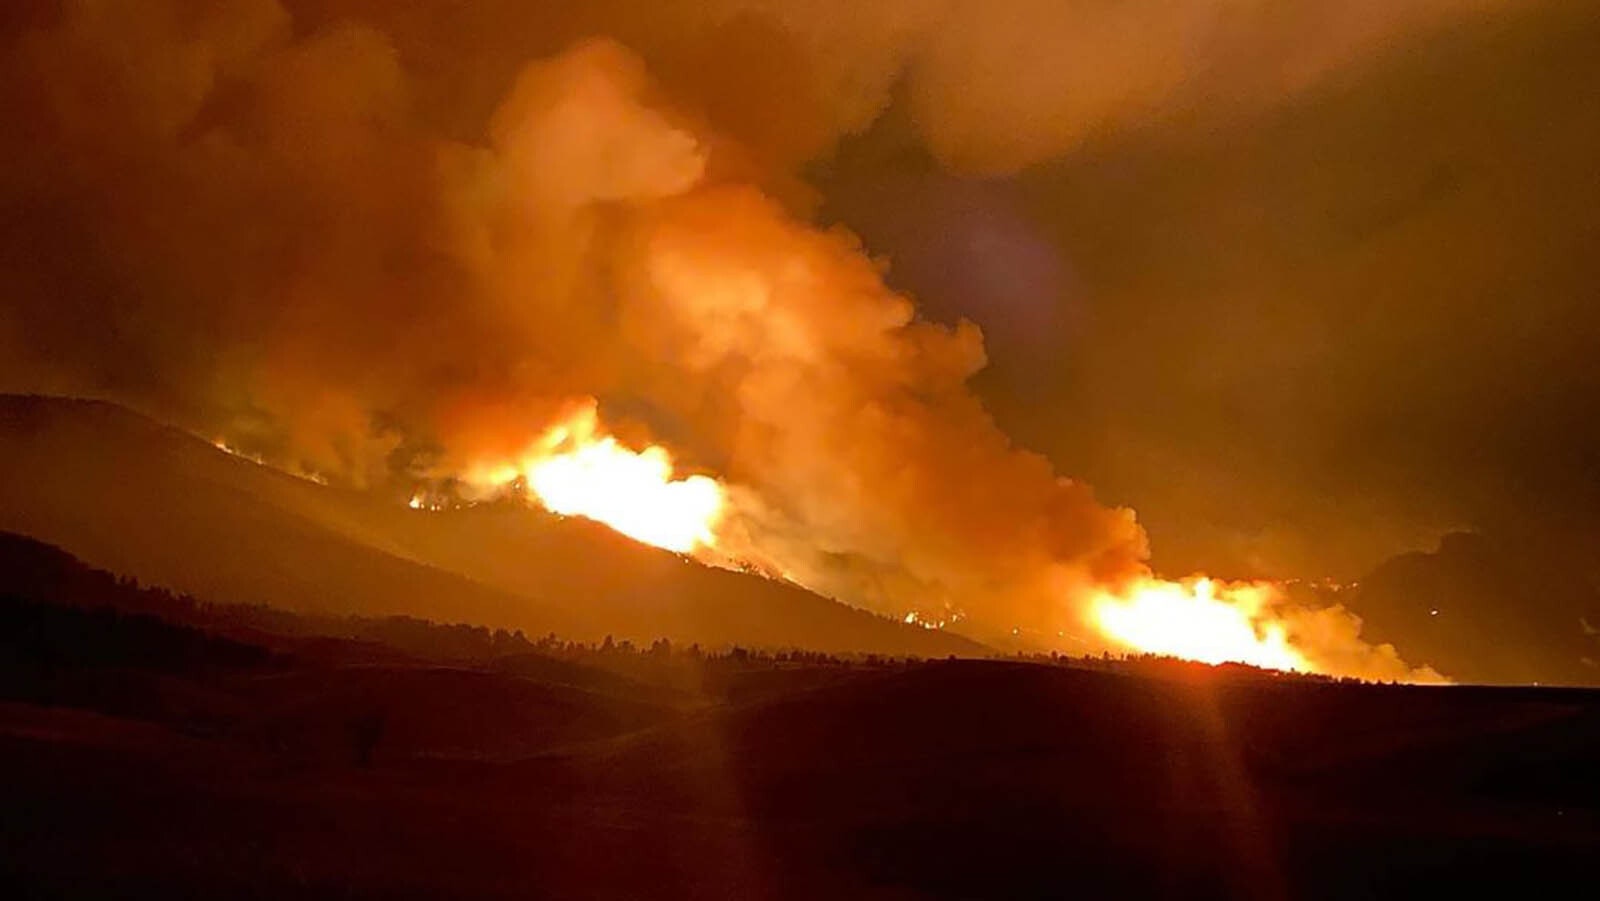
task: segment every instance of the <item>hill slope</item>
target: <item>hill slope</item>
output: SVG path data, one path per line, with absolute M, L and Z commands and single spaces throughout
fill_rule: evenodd
M 1360 615 L 1373 635 L 1404 641 L 1403 647 L 1463 681 L 1491 683 L 1549 683 L 1600 686 L 1600 590 L 1582 575 L 1582 569 L 1541 547 L 1530 547 L 1474 533 L 1446 534 L 1435 551 L 1399 554 L 1376 567 L 1343 600 Z
M 1064 665 L 986 661 L 841 663 L 816 657 L 584 651 L 569 659 L 503 652 L 516 642 L 465 627 L 393 622 L 373 640 L 345 640 L 333 619 L 270 612 L 267 631 L 237 628 L 254 614 L 135 587 L 27 539 L 0 538 L 0 848 L 0 894 L 6 897 L 589 898 L 1324 898 L 1526 894 L 1529 888 L 1590 888 L 1600 825 L 1600 692 L 1566 689 L 1359 685 L 1193 664 L 1109 673 L 1081 661 Z
M 1291 898 L 1420 897 L 1590 885 L 1600 809 L 1591 763 L 1600 747 L 1600 697 L 1580 691 L 1332 685 L 1276 680 L 1172 682 L 1025 664 L 971 661 L 841 669 L 829 684 L 684 715 L 490 672 L 390 667 L 335 668 L 288 661 L 281 672 L 208 673 L 188 685 L 224 712 L 209 730 L 187 727 L 194 717 L 96 704 L 0 704 L 0 829 L 13 853 L 0 863 L 0 883 L 16 897 L 663 898 Z M 369 764 L 351 750 L 366 708 L 388 711 Z
M 797 646 L 826 651 L 935 656 L 978 653 L 981 647 L 958 636 L 902 625 L 777 582 L 697 565 L 673 554 L 638 544 L 593 523 L 557 518 L 533 509 L 485 508 L 433 513 L 408 510 L 374 496 L 299 479 L 220 451 L 206 442 L 109 404 L 51 398 L 0 396 L 0 528 L 57 545 L 92 565 L 206 598 L 319 612 L 414 615 L 596 640 L 606 634 L 642 641 L 664 636 L 679 643 Z

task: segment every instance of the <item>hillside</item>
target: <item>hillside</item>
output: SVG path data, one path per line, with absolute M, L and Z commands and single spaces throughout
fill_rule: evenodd
M 1158 679 L 1046 665 L 977 661 L 848 665 L 802 662 L 693 661 L 764 689 L 704 695 L 687 707 L 629 697 L 628 682 L 532 676 L 337 645 L 241 654 L 244 644 L 196 638 L 194 630 L 68 608 L 47 615 L 57 636 L 92 636 L 102 654 L 32 662 L 34 680 L 0 680 L 1 889 L 8 897 L 595 898 L 1284 898 L 1427 897 L 1458 892 L 1586 885 L 1600 833 L 1600 789 L 1591 768 L 1600 747 L 1600 694 L 1578 690 L 1410 687 L 1331 683 L 1263 674 L 1241 679 L 1195 664 Z M 198 651 L 182 665 L 138 650 L 175 641 Z M 4 641 L 26 672 L 33 642 Z
M 682 644 L 806 647 L 813 650 L 931 656 L 977 654 L 981 647 L 960 637 L 896 623 L 771 580 L 697 565 L 677 555 L 638 544 L 590 522 L 555 518 L 535 509 L 477 508 L 446 512 L 411 511 L 378 497 L 299 479 L 220 451 L 206 442 L 109 404 L 51 398 L 0 396 L 0 528 L 57 545 L 94 566 L 210 599 L 333 613 L 404 614 L 597 641 L 606 634 L 647 643 L 660 636 Z
M 1600 591 L 1572 562 L 1545 548 L 1531 548 L 1473 533 L 1446 534 L 1435 551 L 1404 553 L 1381 563 L 1342 599 L 1361 616 L 1373 635 L 1402 640 L 1407 650 L 1463 681 L 1519 684 L 1538 683 L 1600 686 Z

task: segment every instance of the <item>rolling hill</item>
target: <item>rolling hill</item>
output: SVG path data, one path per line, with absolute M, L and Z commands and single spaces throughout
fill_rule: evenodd
M 590 898 L 1254 898 L 1426 897 L 1590 887 L 1600 827 L 1600 693 L 1578 689 L 1376 685 L 1176 662 L 829 659 L 814 654 L 686 653 L 682 650 L 535 644 L 470 626 L 291 614 L 183 598 L 132 584 L 28 538 L 0 538 L 0 883 L 3 897 Z
M 1600 826 L 1600 789 L 1591 767 L 1600 743 L 1600 698 L 1592 690 L 1339 685 L 1263 674 L 1239 678 L 1195 664 L 1167 679 L 1007 661 L 944 661 L 866 665 L 759 662 L 734 677 L 783 676 L 788 687 L 751 697 L 710 696 L 685 709 L 488 668 L 423 660 L 376 662 L 298 649 L 256 661 L 216 647 L 187 668 L 125 652 L 35 669 L 42 691 L 28 694 L 0 679 L 0 885 L 11 897 L 584 898 L 1293 898 L 1416 897 L 1590 886 Z M 148 622 L 108 625 L 71 610 L 57 615 L 63 634 L 103 634 L 102 648 L 132 650 L 166 641 Z
M 372 494 L 317 484 L 224 452 L 193 436 L 103 402 L 25 396 L 0 396 L 0 528 L 58 546 L 94 566 L 207 599 L 325 613 L 402 614 L 595 641 L 608 634 L 645 643 L 662 636 L 680 644 L 800 647 L 821 651 L 933 656 L 981 654 L 982 646 L 958 636 L 897 623 L 773 580 L 699 565 L 677 555 L 635 543 L 598 524 L 505 505 L 436 512 L 412 511 Z

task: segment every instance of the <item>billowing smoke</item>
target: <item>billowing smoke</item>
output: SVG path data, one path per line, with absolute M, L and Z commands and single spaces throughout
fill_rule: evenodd
M 1051 158 L 1100 128 L 1183 103 L 1192 91 L 1261 89 L 1260 71 L 1216 65 L 1218 51 L 1249 47 L 1292 90 L 1446 5 L 1332 2 L 1283 16 L 1258 3 L 1077 2 L 713 3 L 363 2 L 359 0 L 43 0 L 10 7 L 3 28 L 0 287 L 0 386 L 109 396 L 333 477 L 377 486 L 400 475 L 446 474 L 522 449 L 575 403 L 594 398 L 612 429 L 669 445 L 683 462 L 721 477 L 736 501 L 726 550 L 742 559 L 860 605 L 936 617 L 959 612 L 976 634 L 1078 635 L 1088 592 L 1142 576 L 1146 540 L 1130 511 L 1107 508 L 1041 457 L 1011 446 L 965 383 L 986 361 L 978 329 L 924 322 L 849 234 L 808 225 L 809 191 L 795 172 L 875 117 L 903 89 L 930 148 L 949 165 L 994 172 Z

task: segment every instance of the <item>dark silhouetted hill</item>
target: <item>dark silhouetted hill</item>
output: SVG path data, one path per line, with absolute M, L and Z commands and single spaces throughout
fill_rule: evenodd
M 1600 695 L 1578 690 L 1381 686 L 1238 678 L 1149 679 L 1036 664 L 964 661 L 852 667 L 802 665 L 787 686 L 684 714 L 483 671 L 292 665 L 272 672 L 208 678 L 206 689 L 255 714 L 197 732 L 166 718 L 0 703 L 0 782 L 7 853 L 0 879 L 11 897 L 726 898 L 1351 898 L 1585 890 L 1600 834 Z
M 1402 554 L 1383 563 L 1363 579 L 1358 589 L 1342 594 L 1340 599 L 1363 618 L 1367 634 L 1375 640 L 1401 642 L 1410 658 L 1426 660 L 1459 681 L 1507 684 L 1530 683 L 1600 685 L 1600 593 L 1572 566 L 1544 551 L 1473 533 L 1456 533 L 1445 536 L 1437 551 Z
M 0 535 L 0 571 L 13 577 L 0 606 L 0 891 L 4 897 L 603 898 L 1349 898 L 1583 889 L 1600 842 L 1600 693 L 1577 689 L 1369 685 L 1159 659 L 922 662 L 866 656 L 847 662 L 813 652 L 725 651 L 611 640 L 598 645 L 418 619 L 309 615 L 195 599 L 108 575 L 31 539 Z
M 0 528 L 38 538 L 113 572 L 197 596 L 325 613 L 400 614 L 597 641 L 607 634 L 647 642 L 664 636 L 679 644 L 801 647 L 829 651 L 934 656 L 981 653 L 980 646 L 954 635 L 899 624 L 768 579 L 701 566 L 671 553 L 640 545 L 597 524 L 504 505 L 442 512 L 411 511 L 377 496 L 303 480 L 222 452 L 204 441 L 105 403 L 51 398 L 0 396 Z
M 214 604 L 152 588 L 90 568 L 58 549 L 19 536 L 0 534 L 0 700 L 80 710 L 162 724 L 185 735 L 228 736 L 301 765 L 351 759 L 358 735 L 372 735 L 368 756 L 380 744 L 385 755 L 527 755 L 555 744 L 609 736 L 662 721 L 693 699 L 599 669 L 543 656 L 521 635 L 403 618 L 372 619 L 301 615 L 262 607 Z

